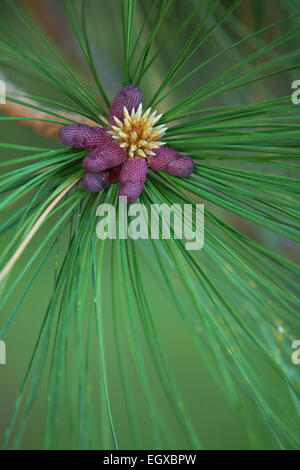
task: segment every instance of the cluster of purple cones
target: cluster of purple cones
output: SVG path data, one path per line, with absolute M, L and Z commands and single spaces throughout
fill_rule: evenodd
M 60 132 L 60 139 L 63 144 L 75 148 L 88 150 L 89 154 L 84 158 L 82 164 L 85 174 L 82 179 L 82 185 L 84 190 L 90 193 L 96 193 L 119 181 L 119 196 L 126 196 L 128 203 L 134 203 L 141 193 L 144 186 L 148 167 L 154 170 L 168 173 L 175 176 L 184 178 L 189 176 L 193 171 L 194 166 L 193 161 L 189 156 L 181 154 L 172 148 L 162 145 L 147 154 L 146 159 L 136 154 L 133 158 L 128 155 L 128 149 L 120 146 L 120 142 L 111 136 L 111 128 L 92 127 L 82 124 L 71 124 L 62 128 Z M 124 114 L 124 106 L 129 113 L 137 111 L 142 99 L 141 90 L 135 85 L 126 85 L 117 95 L 112 102 L 109 114 L 109 122 L 112 127 L 118 122 L 120 126 L 127 124 Z

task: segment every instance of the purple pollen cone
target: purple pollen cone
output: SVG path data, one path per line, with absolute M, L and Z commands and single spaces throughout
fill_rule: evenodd
M 116 183 L 119 179 L 120 172 L 122 167 L 120 166 L 116 167 L 109 170 L 97 173 L 92 173 L 88 172 L 83 176 L 82 181 L 82 186 L 84 190 L 90 193 L 95 193 L 99 192 L 104 189 L 109 187 L 112 184 Z
M 147 166 L 146 160 L 142 158 L 136 158 L 134 159 L 127 159 L 122 166 L 122 167 L 119 179 L 119 196 L 126 196 L 129 204 L 134 203 L 141 193 L 144 186 L 146 180 Z
M 99 192 L 105 188 L 105 181 L 106 179 L 102 177 L 95 173 L 85 173 L 85 174 L 82 179 L 82 186 L 85 191 L 91 193 L 95 193 Z
M 120 165 L 124 161 L 126 157 L 126 153 L 124 149 L 109 135 L 106 129 L 100 129 L 104 132 L 101 133 L 101 143 L 90 152 L 83 160 L 83 169 L 88 172 L 97 172 L 101 171 Z
M 133 107 L 136 111 L 138 107 L 142 100 L 142 93 L 138 86 L 132 85 L 127 85 L 121 89 L 121 90 L 116 96 L 112 102 L 109 114 L 109 121 L 111 125 L 115 125 L 114 115 L 117 118 L 122 121 L 124 120 L 124 114 L 123 110 L 124 106 L 126 107 L 129 113 L 130 113 Z
M 95 146 L 101 145 L 102 139 L 102 135 L 105 130 L 99 127 L 91 127 L 87 125 L 83 124 L 72 124 L 67 126 L 62 127 L 59 134 L 59 138 L 64 145 L 75 148 L 82 149 L 92 150 Z
M 148 157 L 148 162 L 150 167 L 155 170 L 165 172 L 175 176 L 184 178 L 190 176 L 194 168 L 194 164 L 192 158 L 186 155 L 181 154 L 175 150 L 167 146 L 163 146 L 155 151 L 156 155 Z

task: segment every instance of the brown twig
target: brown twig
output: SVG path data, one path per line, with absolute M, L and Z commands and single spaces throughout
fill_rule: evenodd
M 43 120 L 52 120 L 59 119 L 49 113 L 32 108 L 31 106 L 40 107 L 41 105 L 36 101 L 29 99 L 23 101 L 24 104 L 16 103 L 7 99 L 5 104 L 1 105 L 1 110 L 6 114 L 10 116 L 23 118 L 31 118 L 34 120 L 26 119 L 18 121 L 20 123 L 25 126 L 29 127 L 45 137 L 57 139 L 60 130 L 66 123 L 61 124 L 54 122 L 47 122 Z M 98 126 L 101 127 L 98 123 L 86 117 L 76 113 L 67 112 L 63 110 L 51 109 L 51 111 L 58 114 L 63 118 L 70 119 L 80 124 L 86 124 L 92 127 Z M 5 79 L 4 79 L 6 86 L 6 92 L 8 96 L 12 93 L 21 95 L 23 92 Z M 106 119 L 102 116 L 99 117 L 106 123 Z M 3 79 L 1 75 L 0 76 Z

